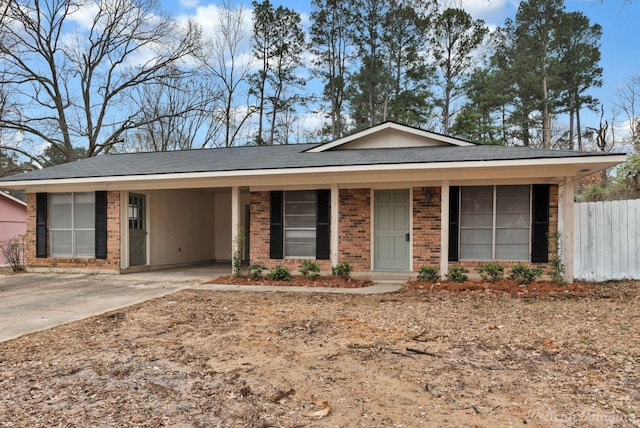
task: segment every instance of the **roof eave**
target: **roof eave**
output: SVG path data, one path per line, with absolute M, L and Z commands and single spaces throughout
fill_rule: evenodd
M 109 176 L 56 179 L 10 181 L 0 183 L 0 186 L 15 189 L 38 189 L 83 186 L 103 189 L 116 188 L 123 184 L 135 182 L 142 186 L 146 183 L 160 183 L 172 181 L 176 186 L 181 181 L 205 180 L 218 181 L 226 187 L 230 185 L 245 186 L 246 182 L 278 176 L 309 175 L 325 175 L 355 173 L 405 172 L 436 171 L 443 174 L 448 170 L 455 172 L 464 169 L 478 171 L 509 168 L 512 175 L 517 175 L 515 168 L 536 167 L 545 168 L 549 176 L 572 176 L 579 178 L 624 162 L 626 155 L 604 155 L 600 156 L 566 157 L 560 158 L 542 158 L 519 160 L 492 160 L 445 162 L 360 165 L 250 170 L 241 170 L 214 172 L 152 174 L 143 175 Z

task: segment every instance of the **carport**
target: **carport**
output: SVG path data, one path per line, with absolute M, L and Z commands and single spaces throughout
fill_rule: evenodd
M 195 188 L 132 190 L 121 191 L 121 268 L 123 273 L 144 270 L 184 266 L 207 262 L 227 262 L 231 260 L 233 235 L 232 218 L 233 213 L 232 198 L 235 189 L 228 187 L 218 188 Z M 248 259 L 249 199 L 248 189 L 236 189 L 238 196 L 238 214 L 240 229 L 245 238 L 244 258 Z

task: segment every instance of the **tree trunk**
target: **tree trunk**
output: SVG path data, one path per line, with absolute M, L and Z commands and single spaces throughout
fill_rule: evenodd
M 574 117 L 575 111 L 574 100 L 574 96 L 573 92 L 570 92 L 569 97 L 569 104 L 568 108 L 569 112 L 569 137 L 570 149 L 574 151 Z
M 548 92 L 547 83 L 547 78 L 548 77 L 544 76 L 542 81 L 543 99 L 543 147 L 548 150 L 551 146 L 551 124 L 549 106 Z
M 580 106 L 578 103 L 575 108 L 576 124 L 576 130 L 578 146 L 578 150 L 581 151 L 583 150 L 582 137 L 581 127 L 580 114 Z

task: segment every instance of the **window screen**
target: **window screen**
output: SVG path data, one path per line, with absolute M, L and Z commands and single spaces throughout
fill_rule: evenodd
M 287 191 L 284 195 L 284 243 L 285 257 L 294 258 L 315 258 L 316 254 L 316 234 L 317 212 L 317 191 Z
M 85 193 L 50 193 L 50 231 L 51 253 L 52 257 L 95 257 L 95 195 L 92 191 Z
M 479 186 L 477 187 L 461 187 L 460 192 L 460 260 L 529 260 L 530 244 L 531 205 L 530 186 Z

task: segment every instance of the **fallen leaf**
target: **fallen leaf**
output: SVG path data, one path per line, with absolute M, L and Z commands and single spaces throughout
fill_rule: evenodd
M 327 401 L 323 401 L 317 400 L 313 402 L 315 403 L 315 404 L 322 407 L 322 409 L 317 411 L 311 412 L 307 412 L 303 413 L 303 416 L 310 417 L 316 417 L 321 418 L 329 415 L 329 414 L 331 410 L 329 405 Z

